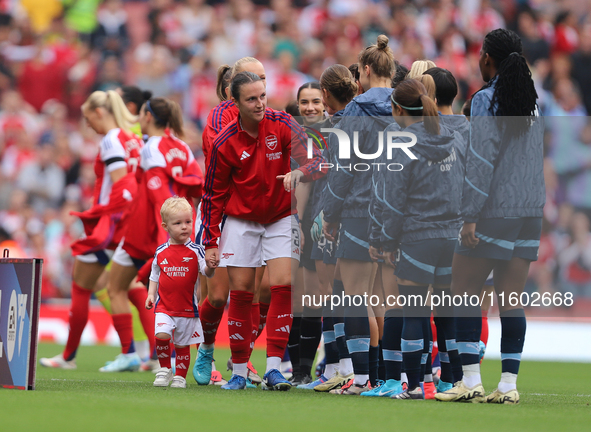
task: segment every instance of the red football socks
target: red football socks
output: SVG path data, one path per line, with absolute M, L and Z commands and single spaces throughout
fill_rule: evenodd
M 122 353 L 127 354 L 135 352 L 135 349 L 133 341 L 133 333 L 132 316 L 130 312 L 126 314 L 116 314 L 112 315 L 113 323 L 114 327 L 118 334 L 121 342 L 122 348 Z
M 217 331 L 223 315 L 224 307 L 218 308 L 213 307 L 206 297 L 199 311 L 199 315 L 202 324 L 204 335 L 204 342 L 202 343 L 209 345 L 215 343 Z
M 228 327 L 233 364 L 245 363 L 249 360 L 252 329 L 252 316 L 251 312 L 252 306 L 253 294 L 245 291 L 238 291 L 234 290 L 230 292 L 230 304 L 228 312 Z
M 176 354 L 175 375 L 180 376 L 186 379 L 187 372 L 190 365 L 190 361 L 191 357 L 190 352 L 190 346 L 180 348 L 175 346 Z
M 171 347 L 170 340 L 166 339 L 155 338 L 156 344 L 157 355 L 160 366 L 171 369 Z
M 282 357 L 288 342 L 293 318 L 291 304 L 291 285 L 271 286 L 271 301 L 267 318 L 267 357 Z
M 89 304 L 92 294 L 92 290 L 84 289 L 74 282 L 72 283 L 71 298 L 71 302 L 69 318 L 69 330 L 68 339 L 63 354 L 64 359 L 68 361 L 74 359 L 78 347 L 80 343 L 81 337 L 88 320 L 89 312 Z

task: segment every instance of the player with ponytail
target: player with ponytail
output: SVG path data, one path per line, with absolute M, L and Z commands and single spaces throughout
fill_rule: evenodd
M 143 143 L 130 131 L 136 121 L 136 117 L 129 112 L 119 94 L 114 91 L 96 91 L 90 95 L 82 107 L 82 112 L 89 126 L 96 132 L 103 135 L 94 167 L 96 178 L 93 205 L 90 209 L 80 213 L 73 213 L 81 218 L 84 225 L 85 236 L 72 244 L 72 252 L 76 258 L 74 263 L 69 322 L 70 331 L 64 352 L 52 358 L 43 358 L 39 361 L 43 366 L 68 369 L 76 369 L 75 358 L 82 334 L 88 320 L 90 299 L 99 279 L 123 235 L 124 224 L 130 215 L 126 212 L 137 190 L 137 183 L 135 175 L 140 159 L 140 153 Z
M 460 234 L 461 243 L 456 248 L 453 263 L 453 278 L 452 291 L 454 295 L 479 295 L 488 276 L 494 268 L 494 287 L 498 294 L 519 296 L 523 291 L 531 262 L 537 260 L 545 199 L 543 167 L 543 123 L 538 114 L 537 95 L 531 75 L 522 51 L 522 44 L 518 35 L 509 30 L 498 29 L 486 34 L 480 54 L 479 63 L 482 79 L 488 83 L 472 97 L 470 112 L 470 139 L 461 209 L 463 224 Z M 513 404 L 520 402 L 516 383 L 525 336 L 526 322 L 523 306 L 513 305 L 499 304 L 502 330 L 501 343 L 502 374 L 498 388 L 486 398 L 481 381 L 479 358 L 479 345 L 482 323 L 480 306 L 463 305 L 455 308 L 456 318 L 456 339 L 463 367 L 463 379 L 450 390 L 436 395 L 437 399 L 444 401 L 465 401 Z
M 461 135 L 440 124 L 436 103 L 429 95 L 426 87 L 434 89 L 432 76 L 425 75 L 420 78 L 426 82 L 427 86 L 414 79 L 408 79 L 400 83 L 391 98 L 393 116 L 404 132 L 412 134 L 416 139 L 416 144 L 409 148 L 410 153 L 399 151 L 393 152 L 391 160 L 382 160 L 391 166 L 400 167 L 395 171 L 386 170 L 374 171 L 373 183 L 381 196 L 373 202 L 372 214 L 376 216 L 371 235 L 373 249 L 384 252 L 386 262 L 394 266 L 398 282 L 399 295 L 407 299 L 403 306 L 403 322 L 401 347 L 403 364 L 408 380 L 408 389 L 390 396 L 395 399 L 424 399 L 424 393 L 420 386 L 424 375 L 430 342 L 430 310 L 427 300 L 429 285 L 437 289 L 449 289 L 451 281 L 451 266 L 457 233 L 460 227 L 459 211 L 464 170 L 458 155 L 463 142 Z M 406 142 L 407 138 L 395 138 L 393 142 Z M 420 299 L 416 304 L 412 299 Z
M 371 191 L 371 171 L 358 171 L 354 169 L 332 169 L 328 176 L 328 184 L 323 196 L 324 206 L 324 234 L 328 240 L 335 241 L 338 233 L 339 237 L 336 255 L 341 278 L 334 281 L 333 293 L 340 297 L 343 293 L 353 296 L 372 292 L 374 276 L 377 269 L 368 253 L 368 228 L 370 216 L 368 211 Z M 394 122 L 391 114 L 390 97 L 392 93 L 391 80 L 394 70 L 394 56 L 385 35 L 379 35 L 376 43 L 361 51 L 358 58 L 359 81 L 365 92 L 352 100 L 347 106 L 338 127 L 352 139 L 357 134 L 359 138 L 358 147 L 362 154 L 376 154 L 378 150 L 378 137 L 385 127 Z M 325 383 L 315 387 L 315 391 L 332 391 L 338 394 L 359 395 L 370 388 L 370 367 L 370 363 L 377 365 L 379 358 L 378 325 L 370 326 L 367 305 L 350 305 L 333 312 L 335 334 L 337 342 L 346 340 L 353 367 L 341 367 L 336 376 Z M 348 158 L 342 158 L 339 151 L 331 152 L 333 167 L 354 167 L 367 161 L 353 154 Z M 340 389 L 355 374 L 353 384 Z

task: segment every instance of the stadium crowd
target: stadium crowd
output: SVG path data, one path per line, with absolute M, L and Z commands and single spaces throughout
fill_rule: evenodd
M 490 31 L 501 26 L 515 30 L 522 38 L 525 56 L 531 67 L 542 112 L 548 117 L 545 162 L 547 197 L 539 260 L 531 266 L 528 289 L 544 292 L 567 291 L 591 298 L 591 124 L 585 116 L 591 111 L 591 79 L 587 72 L 591 57 L 591 13 L 580 2 L 522 1 L 306 1 L 205 1 L 201 0 L 132 2 L 87 0 L 45 1 L 26 0 L 1 2 L 0 27 L 0 241 L 25 255 L 45 258 L 43 299 L 69 296 L 72 259 L 70 245 L 83 232 L 80 222 L 68 213 L 90 208 L 94 183 L 93 163 L 99 138 L 81 119 L 80 107 L 93 90 L 111 90 L 128 83 L 179 102 L 186 118 L 186 142 L 202 164 L 201 135 L 209 110 L 219 102 L 215 93 L 217 66 L 251 54 L 265 65 L 270 108 L 283 109 L 294 99 L 301 84 L 317 80 L 328 65 L 357 63 L 357 54 L 380 34 L 388 35 L 395 58 L 409 69 L 414 60 L 428 58 L 455 75 L 460 89 L 454 107 L 456 113 L 468 97 L 482 86 L 477 62 L 483 37 Z

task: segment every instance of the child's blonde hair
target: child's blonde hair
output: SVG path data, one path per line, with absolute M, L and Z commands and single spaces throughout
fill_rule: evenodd
M 162 222 L 166 223 L 166 222 L 171 215 L 179 213 L 183 211 L 189 211 L 192 215 L 192 205 L 184 198 L 174 196 L 167 199 L 163 204 L 160 211 Z

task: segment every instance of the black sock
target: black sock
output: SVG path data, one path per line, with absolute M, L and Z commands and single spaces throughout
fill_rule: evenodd
M 403 325 L 403 309 L 392 309 L 386 311 L 384 322 L 384 331 L 382 341 L 383 355 L 386 372 L 385 376 L 386 380 L 393 379 L 400 381 L 401 379 L 402 360 L 401 341 Z
M 300 330 L 301 334 L 300 339 L 300 372 L 307 375 L 311 375 L 311 370 L 322 334 L 322 320 L 319 313 L 319 310 L 304 307 L 303 316 L 300 326 Z
M 369 372 L 370 382 L 372 386 L 376 385 L 378 379 L 379 363 L 379 345 L 377 346 L 370 346 L 369 353 Z
M 383 347 L 382 340 L 380 340 L 378 345 L 379 351 L 379 356 L 378 375 L 378 379 L 384 381 L 386 381 L 385 362 L 384 363 L 383 352 Z
M 429 336 L 424 334 L 430 313 L 429 306 L 425 305 L 428 290 L 428 286 L 408 286 L 399 284 L 399 293 L 406 298 L 406 304 L 403 309 L 404 317 L 404 321 L 402 333 L 402 348 L 404 368 L 408 379 L 408 386 L 409 390 L 415 389 L 419 384 L 422 378 L 421 373 L 425 374 L 422 360 L 426 341 Z M 419 300 L 417 296 L 421 297 Z
M 300 372 L 300 354 L 299 350 L 300 338 L 300 329 L 302 317 L 298 316 L 294 316 L 288 342 L 287 347 L 292 365 L 293 370 L 293 374 Z
M 523 309 L 515 309 L 501 313 L 500 316 L 502 329 L 501 340 L 501 349 L 502 371 L 511 373 L 518 374 L 525 336 L 526 330 L 526 319 Z
M 339 352 L 339 359 L 351 358 L 347 346 L 346 342 L 344 318 L 345 315 L 344 310 L 344 306 L 339 304 L 340 305 L 334 307 L 332 312 L 333 324 L 338 352 Z M 344 293 L 344 286 L 341 280 L 335 279 L 333 285 L 333 294 L 342 298 L 342 293 Z
M 325 354 L 326 364 L 334 364 L 339 362 L 339 354 L 336 342 L 336 339 L 334 330 L 332 314 L 328 305 L 323 311 L 322 327 L 324 339 Z

